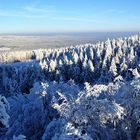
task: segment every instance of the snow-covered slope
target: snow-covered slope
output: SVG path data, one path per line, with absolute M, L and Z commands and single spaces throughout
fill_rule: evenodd
M 109 140 L 138 139 L 140 128 L 140 47 L 140 37 L 136 35 L 128 38 L 112 40 L 109 39 L 105 42 L 100 42 L 96 44 L 88 44 L 68 47 L 66 48 L 56 49 L 40 50 L 32 52 L 34 60 L 26 62 L 21 62 L 10 64 L 0 64 L 0 91 L 2 96 L 0 98 L 0 113 L 2 114 L 0 117 L 0 139 L 12 140 L 11 139 L 47 140 L 51 139 L 58 140 L 70 140 L 74 139 L 93 140 L 91 139 L 100 140 Z M 10 59 L 3 54 L 0 58 L 1 60 Z

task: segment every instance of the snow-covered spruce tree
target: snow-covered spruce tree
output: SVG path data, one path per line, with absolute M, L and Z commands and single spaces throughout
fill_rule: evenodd
M 38 62 L 34 61 L 32 62 L 26 62 L 13 64 L 1 65 L 0 67 L 2 72 L 1 77 L 1 82 L 0 89 L 6 92 L 5 93 L 5 94 L 10 93 L 22 92 L 23 93 L 29 93 L 30 88 L 32 88 L 34 82 L 39 80 L 43 80 L 44 75 L 43 74 L 41 67 Z
M 62 129 L 56 133 L 53 137 L 55 139 L 78 139 L 78 138 L 91 140 L 92 139 L 97 139 L 104 140 L 105 138 L 109 140 L 114 139 L 126 138 L 125 135 L 122 137 L 123 134 L 119 134 L 119 130 L 120 132 L 121 133 L 121 127 L 119 128 L 122 118 L 123 120 L 124 111 L 123 107 L 113 101 L 106 99 L 101 100 L 96 98 L 96 96 L 93 96 L 94 92 L 89 90 L 92 87 L 86 85 L 86 92 L 87 93 L 83 92 L 79 94 L 78 98 L 72 101 L 67 101 L 67 97 L 63 96 L 63 101 L 61 104 L 55 103 L 53 105 L 55 109 L 57 109 L 60 114 L 62 118 L 61 123 L 64 122 L 63 129 Z M 114 129 L 118 128 L 117 129 L 117 130 Z
M 40 85 L 39 84 L 35 84 L 30 93 L 31 94 L 22 95 L 24 94 L 18 93 L 18 95 L 14 95 L 8 99 L 11 108 L 9 112 L 10 118 L 9 124 L 9 128 L 5 136 L 5 138 L 9 140 L 13 138 L 14 139 L 25 139 L 25 137 L 30 140 L 35 139 L 41 139 L 39 138 L 43 135 L 43 131 L 45 123 L 47 124 L 49 121 L 47 115 L 48 109 L 45 110 L 45 107 L 43 101 L 43 93 L 45 86 L 44 88 Z M 25 136 L 22 136 L 23 135 Z
M 111 74 L 109 76 L 111 80 L 115 78 L 117 75 L 117 69 L 114 58 L 112 58 L 111 63 L 109 70 L 109 74 Z
M 10 115 L 9 126 L 8 130 L 5 135 L 4 138 L 9 140 L 10 139 L 16 139 L 20 138 L 21 139 L 25 139 L 25 137 L 30 140 L 35 139 L 41 139 L 44 133 L 47 133 L 47 138 L 49 138 L 54 132 L 50 131 L 49 127 L 51 126 L 51 122 L 56 120 L 56 123 L 60 116 L 59 114 L 52 106 L 53 102 L 58 102 L 61 104 L 62 100 L 63 102 L 63 97 L 67 96 L 67 100 L 72 100 L 76 97 L 79 92 L 79 86 L 75 85 L 73 81 L 69 81 L 68 83 L 64 83 L 64 82 L 59 83 L 55 82 L 47 83 L 38 82 L 34 84 L 32 89 L 30 90 L 30 94 L 23 94 L 19 93 L 16 95 L 12 94 L 12 96 L 7 98 L 11 108 L 8 113 Z M 49 131 L 45 132 L 43 132 L 47 129 Z
M 116 140 L 131 139 L 129 140 L 136 139 L 139 134 L 139 124 L 140 126 L 139 117 L 140 116 L 139 111 L 140 111 L 139 106 L 139 79 L 137 79 L 130 82 L 125 83 L 121 81 L 114 84 L 112 82 L 108 85 L 96 85 L 92 86 L 88 83 L 85 83 L 85 90 L 79 93 L 77 97 L 72 100 L 68 100 L 68 97 L 63 94 L 59 93 L 61 101 L 60 103 L 55 97 L 55 99 L 52 105 L 60 114 L 60 117 L 58 121 L 53 121 L 47 128 L 45 133 L 43 137 L 45 139 L 49 133 L 46 132 L 51 131 L 56 125 L 55 133 L 51 133 L 51 138 L 56 139 L 80 139 L 78 138 L 85 139 L 98 139 L 102 140 L 109 139 L 107 140 L 118 139 Z
M 10 108 L 9 104 L 6 98 L 5 97 L 0 95 L 0 137 L 4 138 L 5 132 L 6 134 L 7 129 L 9 126 L 9 118 L 10 118 L 8 114 L 9 113 L 7 113 Z

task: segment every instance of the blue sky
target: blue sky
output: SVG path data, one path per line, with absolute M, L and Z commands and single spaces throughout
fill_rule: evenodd
M 140 31 L 140 0 L 0 0 L 0 33 L 13 33 L 46 32 L 86 32 L 91 31 L 89 32 L 96 31 Z

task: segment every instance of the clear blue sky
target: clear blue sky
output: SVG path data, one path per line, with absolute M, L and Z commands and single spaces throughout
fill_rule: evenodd
M 140 0 L 0 0 L 0 33 L 37 32 L 73 32 L 104 31 L 140 31 Z

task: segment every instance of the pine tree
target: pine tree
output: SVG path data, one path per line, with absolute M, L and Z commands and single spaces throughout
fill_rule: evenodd
M 112 58 L 112 59 L 109 71 L 113 74 L 114 78 L 117 74 L 117 69 L 114 58 Z
M 88 62 L 88 66 L 91 72 L 94 72 L 94 67 L 92 62 L 89 58 Z

